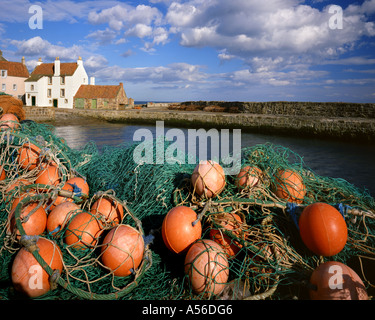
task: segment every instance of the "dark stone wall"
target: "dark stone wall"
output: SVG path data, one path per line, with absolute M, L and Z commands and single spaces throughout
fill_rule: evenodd
M 197 110 L 202 110 L 207 107 L 213 106 L 217 106 L 224 109 L 223 111 L 230 112 L 230 110 L 238 110 L 238 112 L 244 113 L 270 115 L 291 115 L 321 117 L 333 117 L 356 118 L 370 118 L 375 119 L 375 103 L 369 103 L 364 104 L 354 103 L 332 102 L 289 102 L 285 101 L 271 102 L 243 102 L 235 101 L 231 102 L 223 101 L 189 101 L 181 103 L 182 106 L 195 106 Z

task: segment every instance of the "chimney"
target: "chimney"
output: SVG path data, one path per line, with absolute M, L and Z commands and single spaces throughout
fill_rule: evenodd
M 25 64 L 25 57 L 23 56 L 21 61 L 24 66 Z
M 39 58 L 38 63 L 37 61 L 37 66 L 41 65 L 42 63 L 42 58 Z
M 83 62 L 81 57 L 80 55 L 77 61 L 77 65 L 80 66 L 78 65 L 83 65 Z
M 56 59 L 54 63 L 54 76 L 60 76 L 60 62 L 59 57 L 56 57 Z
M 95 85 L 95 77 L 90 77 L 90 85 Z

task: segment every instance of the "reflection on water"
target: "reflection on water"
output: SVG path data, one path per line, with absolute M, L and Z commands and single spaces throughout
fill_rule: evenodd
M 375 149 L 373 145 L 348 142 L 342 142 L 327 140 L 280 136 L 249 133 L 242 132 L 241 137 L 241 147 L 248 147 L 269 142 L 277 145 L 281 145 L 290 149 L 303 157 L 305 164 L 315 172 L 320 175 L 338 178 L 342 178 L 361 188 L 365 187 L 370 191 L 372 195 L 375 195 L 375 180 L 374 169 Z M 129 143 L 133 142 L 133 135 L 136 130 L 143 128 L 150 130 L 155 138 L 156 134 L 156 129 L 155 125 L 108 123 L 107 122 L 86 120 L 81 123 L 74 123 L 70 125 L 56 123 L 56 134 L 65 139 L 70 148 L 79 149 L 89 142 L 94 141 L 100 150 L 105 145 L 115 146 L 124 143 Z M 187 129 L 181 128 L 187 138 Z M 167 132 L 171 127 L 165 126 L 164 131 Z

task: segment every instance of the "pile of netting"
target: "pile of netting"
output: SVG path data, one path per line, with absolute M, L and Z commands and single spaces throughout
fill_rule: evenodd
M 334 260 L 349 265 L 358 272 L 370 296 L 374 279 L 372 262 L 375 256 L 375 202 L 367 190 L 358 188 L 344 180 L 319 176 L 307 167 L 300 156 L 287 148 L 270 144 L 258 145 L 241 149 L 241 166 L 251 165 L 260 168 L 259 181 L 252 187 L 239 188 L 236 176 L 226 175 L 225 186 L 220 194 L 210 198 L 198 195 L 190 180 L 196 165 L 187 159 L 183 164 L 166 162 L 162 164 L 135 162 L 133 153 L 139 144 L 127 144 L 103 147 L 100 152 L 93 141 L 79 150 L 70 148 L 63 139 L 55 135 L 53 126 L 26 121 L 16 130 L 2 130 L 0 138 L 0 168 L 2 176 L 0 184 L 2 198 L 0 208 L 0 299 L 15 299 L 23 296 L 12 281 L 13 265 L 18 253 L 23 249 L 32 254 L 48 275 L 49 290 L 38 299 L 169 299 L 308 299 L 311 288 L 309 280 L 316 267 L 325 261 Z M 176 254 L 167 248 L 162 238 L 162 225 L 167 212 L 178 206 L 187 206 L 195 211 L 202 226 L 201 239 L 212 239 L 211 232 L 216 229 L 227 241 L 236 254 L 226 258 L 228 276 L 222 290 L 217 295 L 194 291 L 184 266 L 185 254 Z M 71 218 L 83 212 L 90 213 L 94 202 L 104 196 L 123 208 L 123 214 L 117 223 L 109 223 L 91 213 L 91 219 L 101 226 L 100 236 L 78 248 L 67 242 L 71 219 L 60 226 L 58 230 L 45 230 L 37 235 L 25 234 L 26 222 L 42 207 L 48 216 L 58 200 L 64 198 L 77 205 L 77 210 L 70 213 Z M 345 218 L 348 229 L 348 237 L 345 247 L 333 257 L 324 257 L 313 253 L 304 245 L 299 232 L 298 217 L 304 207 L 317 202 L 334 205 Z M 119 276 L 103 262 L 104 237 L 120 224 L 130 226 L 139 236 L 136 241 L 145 243 L 141 258 L 135 267 L 134 251 L 125 253 L 134 264 L 127 276 Z M 275 177 L 279 169 L 293 170 L 302 178 L 306 191 L 301 201 L 291 202 L 276 195 L 273 187 L 279 183 Z M 42 258 L 42 250 L 36 246 L 41 237 L 52 242 L 62 261 L 62 268 L 56 268 Z M 58 179 L 52 183 L 39 183 L 40 171 L 49 164 L 58 167 Z M 39 151 L 37 164 L 23 163 L 19 158 L 25 146 L 35 145 Z M 84 178 L 90 188 L 86 195 L 79 190 L 65 188 L 67 182 L 74 177 Z M 155 158 L 157 145 L 161 140 L 149 142 L 148 150 Z M 223 227 L 229 216 L 233 218 L 232 228 Z M 26 214 L 22 211 L 33 202 L 35 208 Z M 77 236 L 75 244 L 83 242 L 84 231 Z M 169 143 L 162 141 L 165 150 Z

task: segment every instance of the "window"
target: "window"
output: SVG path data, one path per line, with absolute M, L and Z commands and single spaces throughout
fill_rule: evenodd
M 47 89 L 47 97 L 51 97 L 51 89 Z
M 61 81 L 60 82 L 63 86 L 65 83 L 65 76 L 61 76 Z
M 2 84 L 2 91 L 4 91 L 5 93 L 6 89 L 6 84 Z
M 48 79 L 48 83 L 49 85 L 52 84 L 52 76 L 49 76 Z
M 61 97 L 65 97 L 65 89 L 61 89 L 60 91 L 60 95 Z
M 34 85 L 30 85 L 32 86 L 30 87 L 31 91 L 34 91 Z
M 17 84 L 13 84 L 13 90 L 16 91 L 17 89 Z
M 1 70 L 1 76 L 2 78 L 6 78 L 7 76 L 7 70 Z

